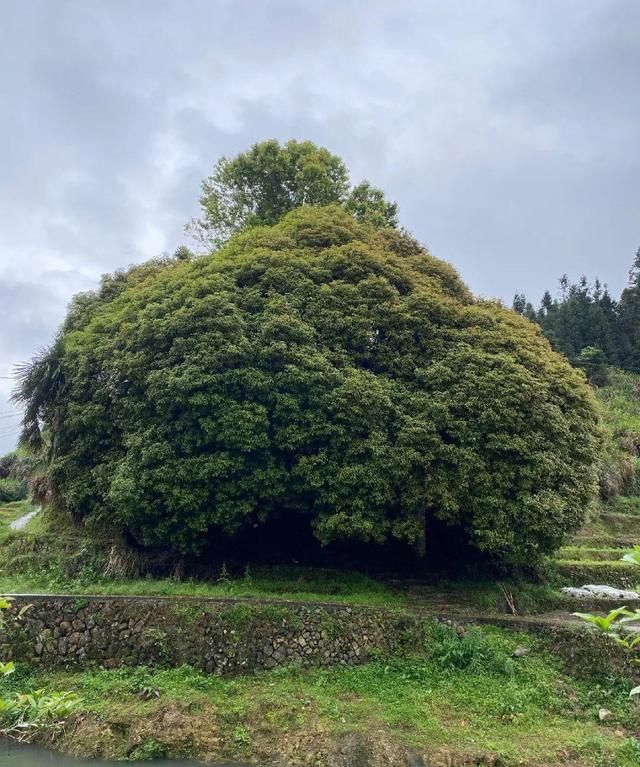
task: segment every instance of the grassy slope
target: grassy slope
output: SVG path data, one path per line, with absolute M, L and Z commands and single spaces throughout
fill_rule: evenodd
M 640 495 L 618 495 L 601 505 L 600 514 L 589 522 L 569 545 L 560 550 L 556 559 L 561 572 L 571 580 L 634 586 L 640 581 L 637 569 L 619 561 L 625 550 L 640 542 Z M 614 465 L 623 461 L 637 464 L 636 472 L 640 478 L 640 458 L 634 455 L 630 444 L 640 433 L 640 398 L 636 392 L 640 386 L 640 376 L 613 369 L 610 373 L 610 384 L 597 390 L 598 398 L 602 405 L 604 425 L 607 436 L 604 460 Z
M 640 383 L 640 375 L 611 368 L 609 384 L 598 389 L 597 394 L 599 399 L 603 406 L 605 425 L 612 433 L 633 432 L 640 433 L 640 397 L 637 393 L 637 388 Z
M 408 750 L 424 755 L 429 765 L 496 764 L 504 765 L 572 765 L 584 767 L 630 767 L 640 760 L 640 743 L 630 736 L 640 728 L 640 706 L 628 700 L 628 682 L 611 678 L 583 681 L 567 676 L 553 657 L 531 638 L 493 629 L 472 629 L 461 639 L 444 626 L 426 624 L 424 646 L 402 657 L 381 658 L 361 667 L 305 670 L 292 667 L 228 680 L 205 675 L 186 667 L 170 670 L 135 669 L 45 673 L 21 671 L 0 683 L 0 690 L 40 687 L 74 690 L 83 697 L 83 714 L 71 737 L 56 744 L 79 753 L 116 758 L 170 755 L 270 762 L 276 754 L 281 765 L 361 764 L 355 761 L 334 762 L 326 757 L 344 737 L 360 735 L 377 756 L 371 764 L 404 764 Z M 529 656 L 515 659 L 511 654 L 518 644 L 532 648 Z M 598 711 L 603 706 L 613 713 L 605 723 L 599 722 Z
M 150 578 L 113 580 L 97 578 L 86 581 L 81 580 L 65 581 L 52 580 L 45 575 L 0 576 L 0 593 L 58 593 L 75 594 L 149 596 L 251 598 L 270 600 L 289 600 L 402 607 L 406 604 L 406 598 L 402 593 L 358 573 L 343 573 L 335 571 L 310 570 L 308 576 L 295 573 L 290 575 L 276 568 L 257 573 L 252 579 L 240 578 L 210 583 L 187 580 L 178 582 L 170 578 Z

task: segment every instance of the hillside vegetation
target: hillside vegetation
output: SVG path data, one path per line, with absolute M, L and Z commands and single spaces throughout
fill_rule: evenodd
M 639 580 L 636 568 L 620 560 L 624 552 L 640 542 L 640 375 L 612 368 L 607 371 L 607 384 L 596 389 L 598 399 L 601 404 L 606 437 L 600 469 L 600 506 L 570 544 L 561 549 L 558 556 L 560 572 L 571 582 L 577 585 L 588 583 L 604 583 L 635 588 Z
M 631 511 L 635 510 L 639 512 L 638 501 L 640 497 L 640 375 L 612 369 L 608 373 L 608 384 L 597 389 L 598 397 L 603 406 L 604 418 L 607 435 L 603 470 L 601 474 L 601 495 L 610 508 L 607 510 Z

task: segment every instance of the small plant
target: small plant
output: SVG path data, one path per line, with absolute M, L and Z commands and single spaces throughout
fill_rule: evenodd
M 166 645 L 167 633 L 161 629 L 154 627 L 147 627 L 144 632 L 144 637 L 146 641 L 158 651 L 163 652 L 166 650 Z
M 245 746 L 249 745 L 250 741 L 250 737 L 247 729 L 243 726 L 237 726 L 233 733 L 233 739 L 235 744 L 239 746 Z
M 17 693 L 13 698 L 3 700 L 0 706 L 0 720 L 4 720 L 8 724 L 0 730 L 1 735 L 12 737 L 19 740 L 28 740 L 35 730 L 45 727 L 49 730 L 61 728 L 68 716 L 81 704 L 81 699 L 73 692 L 47 692 L 44 688 L 24 694 Z
M 229 591 L 232 585 L 232 580 L 229 571 L 227 567 L 226 562 L 223 562 L 221 568 L 217 581 L 218 585 L 222 587 L 224 590 Z
M 147 701 L 155 699 L 160 697 L 160 691 L 157 689 L 150 686 L 143 686 L 136 694 L 139 699 Z
M 0 662 L 0 676 L 7 676 L 15 671 L 15 666 L 13 662 L 9 662 L 5 663 Z
M 9 597 L 0 597 L 0 631 L 4 626 L 4 618 L 3 611 L 10 609 L 13 599 Z M 0 676 L 7 676 L 15 671 L 15 667 L 13 662 L 4 663 L 0 660 Z M 2 711 L 3 705 L 2 699 L 0 699 L 0 712 Z
M 594 615 L 590 613 L 575 612 L 573 615 L 583 620 L 596 626 L 601 631 L 615 636 L 613 628 L 614 624 L 623 622 L 622 616 L 628 617 L 636 615 L 625 606 L 611 610 L 608 615 L 603 617 Z
M 141 745 L 137 747 L 130 753 L 129 758 L 132 761 L 150 761 L 164 758 L 166 755 L 166 747 L 161 743 L 153 739 L 151 739 L 146 741 Z
M 633 564 L 640 565 L 640 545 L 636 545 L 632 550 L 628 552 L 622 557 L 622 561 L 624 561 Z
M 594 626 L 600 631 L 607 635 L 620 646 L 630 652 L 640 646 L 640 635 L 637 631 L 625 633 L 621 630 L 627 624 L 640 621 L 640 610 L 632 611 L 625 606 L 611 610 L 607 616 L 597 616 L 590 613 L 575 612 L 573 615 Z M 629 551 L 622 557 L 622 561 L 640 565 L 640 546 L 635 546 L 633 550 Z M 640 695 L 640 685 L 630 690 L 630 696 Z M 640 659 L 634 657 L 633 662 L 640 665 Z
M 452 670 L 464 670 L 473 673 L 487 673 L 502 676 L 510 676 L 514 673 L 516 665 L 509 649 L 474 626 L 460 635 L 451 627 L 445 625 L 428 623 L 425 627 L 425 647 L 438 668 Z
M 45 727 L 49 730 L 61 728 L 66 718 L 80 705 L 81 699 L 73 692 L 50 692 L 40 689 L 29 693 L 17 693 L 10 697 L 0 699 L 0 735 L 22 741 L 28 740 L 37 729 Z M 10 609 L 13 600 L 8 597 L 0 597 L 0 630 L 4 625 L 3 611 Z M 0 676 L 7 676 L 15 671 L 15 664 L 11 661 L 4 663 L 0 661 Z M 21 609 L 17 617 L 21 617 L 30 606 L 26 606 Z

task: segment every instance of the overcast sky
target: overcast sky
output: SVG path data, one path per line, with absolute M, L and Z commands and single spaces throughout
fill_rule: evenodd
M 186 240 L 182 226 L 196 212 L 200 181 L 221 154 L 233 155 L 265 137 L 311 139 L 344 157 L 355 182 L 366 177 L 399 202 L 402 223 L 440 257 L 453 263 L 476 293 L 511 300 L 515 291 L 524 291 L 537 302 L 545 287 L 554 288 L 559 274 L 599 276 L 618 294 L 640 241 L 640 4 L 637 0 L 431 0 L 295 0 L 0 0 L 0 376 L 11 376 L 12 366 L 51 340 L 72 294 L 95 287 L 100 274 L 174 249 Z M 0 377 L 0 455 L 14 445 L 19 423 L 7 401 L 12 381 Z

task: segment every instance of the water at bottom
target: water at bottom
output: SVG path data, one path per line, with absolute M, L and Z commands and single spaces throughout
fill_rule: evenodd
M 150 762 L 107 762 L 100 760 L 78 759 L 47 750 L 36 746 L 15 744 L 6 742 L 0 742 L 0 767 L 124 767 L 130 767 L 134 765 L 150 767 Z M 162 767 L 197 767 L 196 763 L 183 760 L 163 760 L 157 763 Z M 220 765 L 217 767 L 232 767 L 229 765 Z

